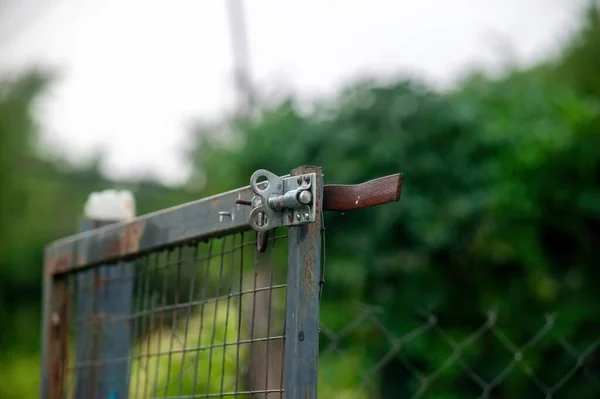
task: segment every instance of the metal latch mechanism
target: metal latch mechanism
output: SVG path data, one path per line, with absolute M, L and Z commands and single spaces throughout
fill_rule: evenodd
M 249 215 L 249 224 L 255 231 L 265 232 L 281 226 L 294 226 L 315 222 L 316 212 L 314 201 L 316 197 L 315 186 L 316 174 L 312 173 L 296 176 L 280 177 L 266 170 L 262 169 L 257 171 L 251 176 L 250 186 L 255 195 L 251 201 L 252 209 Z
M 251 228 L 258 232 L 257 239 L 257 247 L 259 252 L 263 252 L 267 246 L 268 238 L 268 231 L 281 226 L 296 226 L 316 222 L 316 185 L 317 173 L 280 177 L 266 170 L 262 169 L 256 171 L 251 177 L 250 186 L 255 195 L 249 200 L 238 198 L 235 204 L 251 206 L 248 222 Z M 403 175 L 399 173 L 353 185 L 328 184 L 323 186 L 321 203 L 322 211 L 332 211 L 345 212 L 379 205 L 400 200 Z

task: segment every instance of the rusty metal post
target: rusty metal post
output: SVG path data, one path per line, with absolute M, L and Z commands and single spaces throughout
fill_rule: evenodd
M 120 265 L 105 265 L 77 274 L 77 316 L 79 320 L 89 320 L 88 329 L 77 330 L 76 345 L 76 362 L 98 362 L 98 366 L 88 367 L 78 370 L 75 383 L 75 398 L 94 398 L 113 397 L 124 399 L 128 397 L 128 379 L 130 365 L 127 361 L 103 366 L 103 360 L 114 358 L 127 359 L 131 345 L 131 331 L 129 321 L 123 321 L 106 325 L 102 322 L 107 318 L 118 315 L 129 315 L 132 310 L 134 263 L 124 263 Z M 83 219 L 80 226 L 80 231 L 87 231 L 116 223 L 116 221 L 103 221 Z
M 321 168 L 306 166 L 293 169 L 292 175 L 311 173 L 316 173 L 316 195 L 313 199 L 316 211 L 316 222 L 289 228 L 288 267 L 286 310 L 285 368 L 285 391 L 287 399 L 315 399 L 317 395 L 317 382 L 319 335 L 319 286 L 321 262 L 323 181 Z
M 68 362 L 68 348 L 71 323 L 71 313 L 72 309 L 69 294 L 68 275 L 56 276 L 51 273 L 56 268 L 72 261 L 69 257 L 57 257 L 54 251 L 46 248 L 45 253 L 43 290 L 42 342 L 41 353 L 41 371 L 40 398 L 45 399 L 63 398 L 65 393 Z
M 49 374 L 48 389 L 41 397 L 47 397 L 51 399 L 59 399 L 64 397 L 66 381 L 66 370 L 68 363 L 68 346 L 70 326 L 70 305 L 67 280 L 67 276 L 61 276 L 50 281 L 52 297 L 51 300 L 51 310 L 45 324 L 48 328 L 48 355 L 46 364 L 47 372 Z

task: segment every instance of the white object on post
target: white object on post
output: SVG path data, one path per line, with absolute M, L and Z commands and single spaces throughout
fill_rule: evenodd
M 89 195 L 84 207 L 84 216 L 89 219 L 107 221 L 122 221 L 134 218 L 136 213 L 135 199 L 131 191 L 127 190 L 117 190 L 112 189 L 99 192 L 94 192 Z

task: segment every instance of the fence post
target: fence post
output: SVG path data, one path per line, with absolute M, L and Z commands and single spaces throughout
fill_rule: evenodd
M 70 329 L 70 314 L 71 310 L 69 298 L 67 277 L 54 278 L 50 274 L 50 263 L 54 261 L 46 251 L 45 258 L 43 296 L 42 345 L 40 398 L 47 399 L 62 398 L 65 393 L 65 381 L 68 353 L 68 341 Z
M 289 228 L 287 297 L 286 302 L 285 375 L 285 394 L 287 399 L 315 399 L 317 395 L 319 335 L 319 287 L 321 266 L 322 214 L 323 180 L 321 168 L 308 166 L 303 166 L 292 170 L 291 175 L 299 175 L 307 173 L 316 173 L 316 182 L 310 182 L 316 186 L 316 195 L 313 200 L 316 208 L 316 222 L 304 225 Z
M 81 368 L 77 370 L 75 385 L 75 397 L 88 398 L 126 399 L 128 395 L 128 378 L 130 365 L 127 360 L 112 364 L 102 364 L 103 359 L 127 359 L 132 345 L 130 321 L 126 320 L 104 324 L 103 320 L 110 317 L 132 315 L 133 282 L 135 272 L 134 263 L 123 263 L 119 265 L 102 266 L 77 274 L 76 311 L 77 320 L 89 320 L 88 329 L 76 329 L 76 362 L 99 361 L 99 366 Z M 115 192 L 107 191 L 105 196 L 96 197 L 96 205 L 92 200 L 95 194 L 91 195 L 86 204 L 86 214 L 80 224 L 80 232 L 87 231 L 114 223 L 133 216 L 133 212 L 128 216 L 119 211 L 113 202 L 124 199 L 113 196 Z M 97 206 L 108 208 L 108 213 L 92 209 Z

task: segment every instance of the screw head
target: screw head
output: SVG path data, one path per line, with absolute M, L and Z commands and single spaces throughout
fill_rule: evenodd
M 299 184 L 299 186 L 302 182 L 302 178 L 300 175 L 297 179 L 297 184 Z
M 296 215 L 296 217 L 297 221 L 301 221 L 301 214 L 298 212 Z
M 298 195 L 298 198 L 299 202 L 305 205 L 309 205 L 312 200 L 312 195 L 310 191 L 306 190 L 303 190 L 305 191 L 301 191 Z
M 304 176 L 304 180 L 306 183 L 310 183 L 310 179 L 311 180 L 309 175 L 305 175 L 307 176 Z
M 309 213 L 305 213 L 304 216 L 306 221 L 307 219 L 307 222 L 310 218 Z

